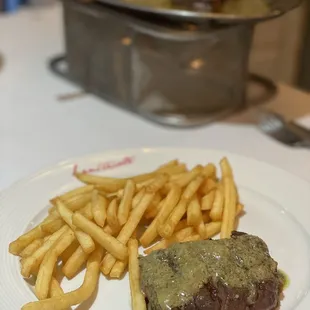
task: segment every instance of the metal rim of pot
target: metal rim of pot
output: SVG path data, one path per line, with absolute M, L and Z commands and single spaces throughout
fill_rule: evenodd
M 173 19 L 196 22 L 215 21 L 222 24 L 255 23 L 271 19 L 276 18 L 297 7 L 301 4 L 302 0 L 269 0 L 269 3 L 274 3 L 275 2 L 279 5 L 271 5 L 271 10 L 270 14 L 265 15 L 251 16 L 245 16 L 220 13 L 202 12 L 183 10 L 173 9 L 157 8 L 149 7 L 141 5 L 133 4 L 119 0 L 97 0 L 101 3 L 128 10 L 135 12 L 146 13 Z

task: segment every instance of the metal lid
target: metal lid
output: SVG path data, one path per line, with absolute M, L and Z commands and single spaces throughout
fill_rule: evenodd
M 100 2 L 114 7 L 131 11 L 133 13 L 142 13 L 150 14 L 170 19 L 182 21 L 200 22 L 211 21 L 228 24 L 245 23 L 255 23 L 269 19 L 278 17 L 287 12 L 300 5 L 303 0 L 265 0 L 270 8 L 269 12 L 263 15 L 252 16 L 236 15 L 221 13 L 214 13 L 208 12 L 173 9 L 159 8 L 137 4 L 122 0 L 97 0 Z M 227 0 L 231 2 L 236 0 Z

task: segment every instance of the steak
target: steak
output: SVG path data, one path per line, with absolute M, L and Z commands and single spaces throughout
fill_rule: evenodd
M 165 309 L 180 310 L 272 310 L 279 308 L 284 282 L 283 276 L 279 273 L 276 262 L 271 258 L 268 248 L 264 241 L 255 236 L 237 232 L 233 232 L 231 239 L 197 241 L 175 244 L 166 249 L 155 251 L 147 256 L 138 258 L 141 270 L 141 286 L 146 298 L 149 310 L 161 310 Z

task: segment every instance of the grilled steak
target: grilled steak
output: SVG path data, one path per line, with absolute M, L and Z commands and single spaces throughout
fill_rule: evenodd
M 156 251 L 145 257 L 140 257 L 141 279 L 141 286 L 146 298 L 149 310 L 160 310 L 164 309 L 183 310 L 274 310 L 278 308 L 283 287 L 283 279 L 277 268 L 277 264 L 270 256 L 267 246 L 260 238 L 246 234 L 234 232 L 231 239 L 199 241 L 175 244 L 167 249 Z

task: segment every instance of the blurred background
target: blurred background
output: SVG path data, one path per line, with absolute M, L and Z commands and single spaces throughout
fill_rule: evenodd
M 299 87 L 310 92 L 310 56 L 310 39 L 310 1 L 304 1 L 303 5 L 281 17 L 273 20 L 258 24 L 255 29 L 255 33 L 250 60 L 250 71 L 263 75 L 271 79 Z M 53 5 L 56 0 L 0 0 L 0 18 L 7 14 L 15 14 L 20 10 L 33 7 Z
M 94 2 L 85 0 L 19 0 L 0 0 L 0 140 L 2 148 L 0 154 L 0 188 L 42 167 L 66 158 L 120 148 L 174 146 L 223 149 L 270 162 L 309 178 L 309 153 L 303 150 L 310 147 L 310 6 L 309 1 L 289 0 L 99 0 Z M 213 2 L 248 3 L 250 9 L 255 2 L 266 1 L 281 6 L 286 5 L 281 16 L 275 8 L 262 17 L 256 19 L 247 15 L 230 18 L 213 11 L 199 23 L 160 17 L 135 11 L 112 7 L 114 2 L 124 4 L 130 1 L 161 3 L 167 1 L 206 4 Z M 258 101 L 248 95 L 253 83 L 257 88 Z M 193 11 L 185 11 L 180 16 L 193 15 Z M 63 73 L 54 69 L 57 62 Z

